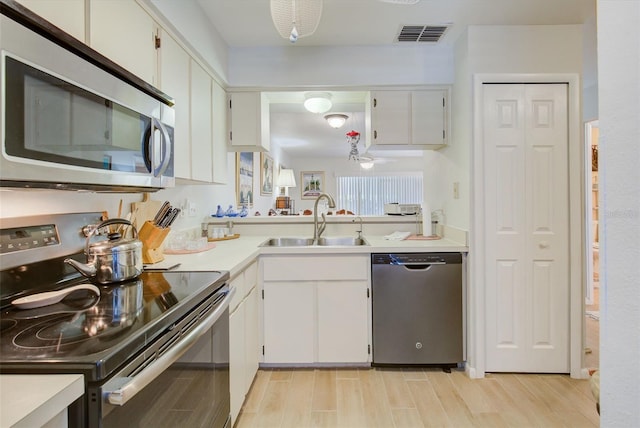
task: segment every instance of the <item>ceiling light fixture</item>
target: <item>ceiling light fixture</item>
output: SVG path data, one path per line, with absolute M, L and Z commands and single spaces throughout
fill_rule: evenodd
M 364 156 L 360 156 L 358 160 L 359 164 L 362 169 L 368 169 L 366 170 L 373 168 L 374 164 L 374 159 L 371 157 Z
M 323 0 L 270 0 L 270 7 L 272 20 L 277 31 L 284 39 L 288 39 L 292 43 L 294 43 L 300 38 L 308 36 L 314 33 L 317 28 L 322 12 Z
M 334 114 L 329 114 L 324 116 L 325 119 L 331 127 L 337 129 L 343 126 L 348 118 L 348 116 L 344 114 L 332 113 Z
M 332 106 L 331 98 L 331 94 L 324 92 L 313 92 L 305 95 L 304 107 L 310 112 L 315 113 L 324 113 L 330 110 Z

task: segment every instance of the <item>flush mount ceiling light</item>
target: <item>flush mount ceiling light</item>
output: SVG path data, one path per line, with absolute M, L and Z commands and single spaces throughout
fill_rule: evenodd
M 339 114 L 335 113 L 333 114 L 329 114 L 324 116 L 325 119 L 331 127 L 337 129 L 343 126 L 348 118 L 348 116 L 344 114 Z
M 324 113 L 330 110 L 332 106 L 331 98 L 331 94 L 324 92 L 313 92 L 305 95 L 304 107 L 310 112 L 315 113 Z
M 278 32 L 283 38 L 288 39 L 291 43 L 295 43 L 299 38 L 308 36 L 314 33 L 318 25 L 321 16 L 323 4 L 323 0 L 270 0 L 270 5 L 271 15 L 274 25 Z
M 360 156 L 358 160 L 359 164 L 362 169 L 369 169 L 373 168 L 374 164 L 374 159 L 371 157 L 364 156 Z

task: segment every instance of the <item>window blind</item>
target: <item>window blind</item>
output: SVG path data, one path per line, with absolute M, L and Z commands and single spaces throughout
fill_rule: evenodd
M 406 175 L 391 175 L 341 176 L 337 177 L 337 197 L 338 209 L 346 209 L 358 215 L 384 215 L 384 203 L 423 204 L 423 182 L 421 173 L 411 173 Z

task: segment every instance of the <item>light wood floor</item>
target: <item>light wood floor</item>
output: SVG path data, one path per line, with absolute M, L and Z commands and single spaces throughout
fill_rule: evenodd
M 587 380 L 577 380 L 565 375 L 509 374 L 489 374 L 483 379 L 470 379 L 460 370 L 448 374 L 439 369 L 327 369 L 259 370 L 236 424 L 236 428 L 257 427 L 331 427 L 368 428 L 431 427 L 599 427 L 599 418 Z

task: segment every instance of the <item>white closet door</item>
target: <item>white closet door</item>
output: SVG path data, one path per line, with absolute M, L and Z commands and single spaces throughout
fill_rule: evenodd
M 569 228 L 568 109 L 566 84 L 483 84 L 486 210 L 485 214 L 487 239 L 485 251 L 486 279 L 486 336 L 487 340 L 486 371 L 569 373 Z

